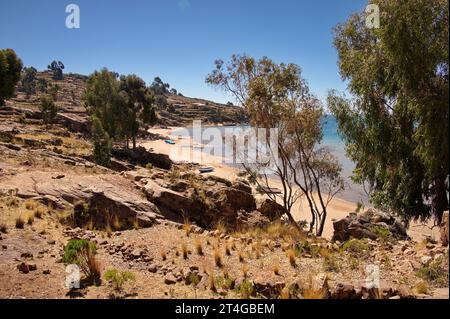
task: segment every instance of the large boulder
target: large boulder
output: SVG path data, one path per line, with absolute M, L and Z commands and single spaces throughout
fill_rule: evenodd
M 442 220 L 440 227 L 440 232 L 441 244 L 444 246 L 448 246 L 449 244 L 449 211 L 447 211 L 443 213 Z
M 112 156 L 120 160 L 129 162 L 135 165 L 146 166 L 147 164 L 151 164 L 156 167 L 167 170 L 171 169 L 173 164 L 168 155 L 148 152 L 144 147 L 138 147 L 134 149 L 112 149 Z
M 342 242 L 352 238 L 360 239 L 367 238 L 374 240 L 379 238 L 388 236 L 397 239 L 407 239 L 408 237 L 405 226 L 392 216 L 384 212 L 380 212 L 370 209 L 362 214 L 351 213 L 346 217 L 342 219 L 333 221 L 334 234 L 333 235 L 333 240 Z
M 286 210 L 283 206 L 272 200 L 267 198 L 262 200 L 257 201 L 257 205 L 256 210 L 260 212 L 263 215 L 267 217 L 270 221 L 279 220 L 285 213 L 286 215 Z

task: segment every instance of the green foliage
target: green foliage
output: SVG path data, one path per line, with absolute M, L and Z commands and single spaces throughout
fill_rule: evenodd
M 156 113 L 154 108 L 155 98 L 151 90 L 146 87 L 144 81 L 135 75 L 121 76 L 119 80 L 117 74 L 106 69 L 100 71 L 96 71 L 89 77 L 84 97 L 84 100 L 89 112 L 99 120 L 103 128 L 108 134 L 111 139 L 124 139 L 128 142 L 131 138 L 133 143 L 133 148 L 136 148 L 136 139 L 140 128 L 144 125 L 154 125 L 157 121 Z
M 442 256 L 432 261 L 428 264 L 421 267 L 417 272 L 417 276 L 431 284 L 443 287 L 448 286 L 449 278 L 448 257 L 448 253 L 446 256 Z
M 62 259 L 64 263 L 69 264 L 75 264 L 80 265 L 80 255 L 88 251 L 92 252 L 94 255 L 96 252 L 96 247 L 95 243 L 87 240 L 81 239 L 71 239 L 64 248 L 64 254 Z
M 110 269 L 106 271 L 104 275 L 104 279 L 112 282 L 114 289 L 119 292 L 123 290 L 123 287 L 125 283 L 131 281 L 135 281 L 136 279 L 134 274 L 128 271 L 119 271 L 116 269 Z
M 63 78 L 63 69 L 65 68 L 64 64 L 60 61 L 58 61 L 54 60 L 49 64 L 47 68 L 53 72 L 53 79 L 56 80 L 62 80 Z
M 341 268 L 337 259 L 333 254 L 331 254 L 324 257 L 323 264 L 325 271 L 335 272 L 339 272 Z
M 404 1 L 390 0 L 374 0 L 370 3 L 379 5 L 381 12 L 380 28 L 367 28 L 365 24 L 366 13 L 352 15 L 346 22 L 336 27 L 334 43 L 338 52 L 341 77 L 349 83 L 349 90 L 355 98 L 351 100 L 334 92 L 329 93 L 328 105 L 338 121 L 340 131 L 346 142 L 348 155 L 356 164 L 354 180 L 360 183 L 366 182 L 370 186 L 372 203 L 379 208 L 393 211 L 401 215 L 406 222 L 416 218 L 426 219 L 433 215 L 440 220 L 443 211 L 448 209 L 449 143 L 449 130 L 448 35 L 448 1 L 442 0 L 431 1 L 425 0 Z
M 243 280 L 242 282 L 235 287 L 235 291 L 241 295 L 241 298 L 246 299 L 250 299 L 250 298 L 254 293 L 254 286 L 252 282 L 247 280 Z
M 110 162 L 111 155 L 112 143 L 108 133 L 104 130 L 100 121 L 96 116 L 92 116 L 92 136 L 94 148 L 93 153 L 95 161 L 98 165 L 109 166 Z
M 58 110 L 53 98 L 51 95 L 46 94 L 41 96 L 40 102 L 40 110 L 42 114 L 42 118 L 44 123 L 47 124 L 52 124 L 57 114 L 57 110 Z
M 375 225 L 371 227 L 371 231 L 375 234 L 376 234 L 378 238 L 379 238 L 384 242 L 388 242 L 393 240 L 393 237 L 391 233 L 388 228 L 379 225 Z
M 43 78 L 39 78 L 37 81 L 36 88 L 42 93 L 47 93 L 47 89 L 48 85 L 46 79 Z
M 130 75 L 126 76 L 121 76 L 119 88 L 123 107 L 123 130 L 127 140 L 131 138 L 133 142 L 133 148 L 136 148 L 136 139 L 140 126 L 147 124 L 152 125 L 156 124 L 157 119 L 155 111 L 153 106 L 154 102 L 154 97 L 150 90 L 147 89 L 143 80 L 135 75 Z
M 22 67 L 22 61 L 17 56 L 13 49 L 4 49 L 0 51 L 0 106 L 4 104 L 4 99 L 7 99 L 13 96 L 15 88 L 15 86 L 20 79 Z
M 36 83 L 37 79 L 36 78 L 37 70 L 33 67 L 24 67 L 22 71 L 21 79 L 21 83 L 23 91 L 29 96 L 35 93 L 36 89 Z
M 100 71 L 96 71 L 88 78 L 86 90 L 84 96 L 84 101 L 89 113 L 100 121 L 101 126 L 112 140 L 119 137 L 122 129 L 122 117 L 123 111 L 121 108 L 121 100 L 119 94 L 119 82 L 117 79 L 117 74 L 112 72 L 105 68 Z
M 90 241 L 81 239 L 71 239 L 64 248 L 64 252 L 63 256 L 62 261 L 67 264 L 75 264 L 79 266 L 82 273 L 85 275 L 87 282 L 97 284 L 99 284 L 101 279 L 101 273 L 100 266 L 95 256 L 96 254 L 96 244 Z
M 347 241 L 341 247 L 343 251 L 350 252 L 352 255 L 362 257 L 368 254 L 370 248 L 368 243 L 367 240 L 363 239 L 351 239 Z

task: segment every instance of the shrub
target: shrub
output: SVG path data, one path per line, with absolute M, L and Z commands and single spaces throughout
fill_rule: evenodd
M 347 241 L 342 245 L 342 250 L 345 251 L 349 252 L 353 255 L 363 257 L 361 256 L 365 256 L 368 253 L 370 248 L 369 247 L 367 240 L 363 239 L 351 239 Z
M 385 227 L 379 225 L 375 225 L 371 227 L 371 231 L 379 238 L 384 242 L 388 242 L 393 240 L 393 237 L 390 231 Z
M 47 124 L 52 124 L 57 114 L 57 110 L 58 110 L 56 105 L 54 102 L 54 98 L 50 95 L 46 94 L 41 96 L 40 105 L 40 110 L 42 114 L 42 118 L 44 123 Z
M 431 284 L 444 287 L 444 286 L 448 285 L 449 278 L 448 263 L 448 255 L 446 256 L 442 256 L 439 258 L 432 261 L 428 264 L 421 267 L 417 272 L 417 276 Z M 446 264 L 447 261 L 447 266 Z
M 25 203 L 25 208 L 28 210 L 35 210 L 37 207 L 37 202 L 33 200 L 27 200 Z
M 427 282 L 423 281 L 421 281 L 414 287 L 415 291 L 419 294 L 428 294 L 429 292 L 429 286 Z
M 133 273 L 126 271 L 119 271 L 116 269 L 111 269 L 107 271 L 106 271 L 104 275 L 104 279 L 112 282 L 114 289 L 115 290 L 119 292 L 122 291 L 123 287 L 124 284 L 129 281 L 135 281 L 135 276 Z
M 62 259 L 64 263 L 69 264 L 75 264 L 79 266 L 82 273 L 86 276 L 86 280 L 90 283 L 99 284 L 101 276 L 100 266 L 95 257 L 96 251 L 96 244 L 87 240 L 79 239 L 71 239 L 64 248 L 64 254 Z
M 254 286 L 252 282 L 247 280 L 243 280 L 236 288 L 236 292 L 240 294 L 241 298 L 245 299 L 249 299 L 254 293 Z
M 331 254 L 325 257 L 324 258 L 323 264 L 325 271 L 335 272 L 339 272 L 340 270 L 340 266 L 337 259 L 334 255 Z

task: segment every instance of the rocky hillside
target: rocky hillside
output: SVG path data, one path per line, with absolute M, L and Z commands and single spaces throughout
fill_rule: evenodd
M 96 165 L 91 160 L 92 144 L 81 134 L 68 131 L 65 126 L 58 124 L 50 128 L 41 124 L 40 120 L 16 111 L 16 101 L 34 115 L 34 104 L 19 96 L 5 108 L 1 108 L 0 143 L 0 298 L 326 298 L 347 299 L 376 298 L 448 298 L 448 248 L 432 241 L 413 242 L 390 216 L 369 211 L 357 218 L 353 215 L 335 224 L 336 234 L 334 241 L 317 238 L 282 222 L 283 209 L 276 203 L 257 197 L 254 188 L 244 179 L 228 180 L 209 174 L 199 176 L 196 164 L 173 163 L 167 157 L 140 149 L 133 151 L 116 151 L 111 169 Z M 81 240 L 97 247 L 88 268 L 100 276 L 94 285 L 83 272 L 84 281 L 78 290 L 65 287 L 68 245 Z M 369 264 L 379 267 L 380 289 L 367 288 L 366 281 L 370 276 Z M 62 96 L 60 102 L 67 110 L 63 115 L 78 116 L 77 106 Z M 134 279 L 123 283 L 106 275 L 118 272 Z M 68 89 L 76 84 L 67 82 Z
M 158 109 L 157 113 L 161 125 L 174 126 L 188 125 L 193 120 L 201 120 L 206 123 L 211 124 L 228 124 L 245 123 L 247 120 L 247 116 L 241 107 L 220 104 L 210 101 L 186 97 L 167 93 L 166 95 L 168 106 L 164 109 Z M 37 82 L 44 81 L 47 85 L 47 89 L 53 86 L 59 86 L 56 102 L 59 108 L 58 121 L 66 124 L 81 132 L 88 128 L 87 122 L 88 118 L 82 102 L 83 93 L 86 86 L 87 76 L 76 74 L 65 74 L 63 80 L 57 81 L 52 79 L 51 71 L 37 72 Z M 16 90 L 16 96 L 5 103 L 13 109 L 1 111 L 0 116 L 9 115 L 16 110 L 20 112 L 26 111 L 30 114 L 34 114 L 38 111 L 40 91 L 39 87 L 34 94 L 26 95 L 19 81 Z

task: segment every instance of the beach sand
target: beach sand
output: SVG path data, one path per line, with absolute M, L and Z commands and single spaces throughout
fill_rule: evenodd
M 152 133 L 166 136 L 175 141 L 175 145 L 166 144 L 164 140 L 146 141 L 140 141 L 139 145 L 158 153 L 167 154 L 174 162 L 187 162 L 202 163 L 202 165 L 214 168 L 214 172 L 208 174 L 232 180 L 238 178 L 239 169 L 222 163 L 222 158 L 208 154 L 203 153 L 200 148 L 195 145 L 192 147 L 191 142 L 191 138 L 186 136 L 175 136 L 171 133 L 178 129 L 177 127 L 170 127 L 166 128 L 153 128 L 149 130 Z M 357 207 L 357 203 L 349 201 L 339 198 L 339 194 L 328 204 L 328 215 L 326 220 L 322 237 L 327 239 L 331 239 L 333 232 L 333 220 L 346 217 L 350 212 L 354 212 Z M 436 240 L 438 237 L 438 228 L 431 229 L 432 222 L 428 223 L 424 225 L 417 222 L 412 222 L 408 232 L 413 240 L 418 241 L 423 240 L 425 236 L 430 236 Z M 292 211 L 293 216 L 297 221 L 302 220 L 310 221 L 310 214 L 306 199 L 300 198 L 294 205 Z M 275 179 L 271 179 L 269 183 L 271 187 L 282 189 L 281 182 Z M 261 194 L 256 197 L 263 197 Z

